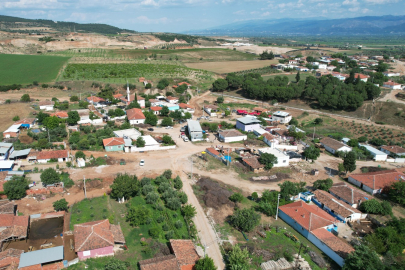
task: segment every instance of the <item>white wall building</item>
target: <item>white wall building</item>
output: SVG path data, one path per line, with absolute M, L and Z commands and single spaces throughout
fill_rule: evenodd
M 275 148 L 270 147 L 268 148 L 264 148 L 258 149 L 259 153 L 262 154 L 266 153 L 274 155 L 277 159 L 277 164 L 272 165 L 275 167 L 285 167 L 289 166 L 289 156 L 285 154 L 281 151 L 280 150 Z
M 271 121 L 278 121 L 282 124 L 287 124 L 291 121 L 292 117 L 288 112 L 278 111 L 274 113 L 273 114 L 271 117 Z

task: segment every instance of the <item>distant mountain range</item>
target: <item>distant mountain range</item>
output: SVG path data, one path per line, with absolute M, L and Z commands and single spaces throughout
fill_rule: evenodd
M 187 31 L 186 34 L 206 35 L 210 36 L 215 35 L 242 36 L 262 36 L 285 35 L 338 35 L 374 35 L 397 34 L 405 34 L 405 16 L 389 16 L 370 16 L 353 18 L 337 19 L 286 19 L 264 20 L 256 20 L 244 21 L 225 25 L 207 29 L 191 31 Z
M 27 19 L 9 16 L 0 15 L 0 30 L 22 32 L 44 32 L 37 27 L 51 28 L 58 31 L 73 32 L 73 31 L 82 32 L 92 32 L 102 34 L 110 34 L 112 35 L 125 32 L 128 33 L 135 33 L 135 31 L 120 28 L 105 24 L 83 24 L 72 22 L 56 21 L 40 19 Z M 23 27 L 24 31 L 21 30 Z

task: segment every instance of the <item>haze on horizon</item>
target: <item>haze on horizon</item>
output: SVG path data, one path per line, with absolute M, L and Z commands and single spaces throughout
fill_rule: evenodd
M 31 19 L 48 19 L 56 21 L 70 21 L 80 23 L 102 23 L 142 32 L 180 32 L 190 30 L 204 29 L 246 20 L 263 19 L 302 18 L 323 18 L 328 19 L 367 16 L 398 15 L 405 15 L 405 1 L 401 0 L 290 0 L 284 1 L 262 0 L 130 0 L 111 0 L 107 1 L 93 0 L 1 0 L 0 5 L 0 14 Z

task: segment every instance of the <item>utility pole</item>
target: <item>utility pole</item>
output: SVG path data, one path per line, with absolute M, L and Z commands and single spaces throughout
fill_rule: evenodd
M 313 142 L 314 140 L 315 129 L 315 125 L 314 127 L 313 138 Z
M 84 175 L 84 191 L 85 197 L 87 200 L 86 186 L 86 179 Z
M 277 208 L 276 212 L 276 216 L 275 220 L 279 219 L 278 218 L 279 203 L 280 198 L 280 194 L 278 194 Z
M 301 249 L 303 245 L 301 242 L 300 247 L 296 260 L 296 264 L 294 268 L 294 269 L 298 269 L 299 256 L 300 256 Z

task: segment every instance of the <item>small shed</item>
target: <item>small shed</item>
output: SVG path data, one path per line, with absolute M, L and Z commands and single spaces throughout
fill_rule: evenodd
M 0 172 L 3 171 L 12 171 L 14 166 L 14 162 L 9 160 L 1 160 L 0 163 Z
M 20 258 L 20 262 L 18 267 L 19 269 L 25 267 L 37 265 L 41 266 L 45 264 L 53 263 L 61 261 L 64 259 L 64 247 L 62 246 L 57 246 L 57 247 L 39 250 L 23 253 L 21 254 Z

